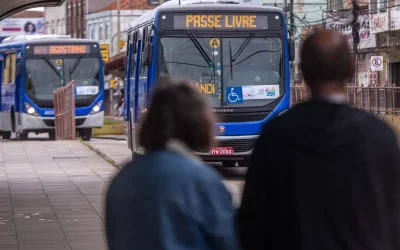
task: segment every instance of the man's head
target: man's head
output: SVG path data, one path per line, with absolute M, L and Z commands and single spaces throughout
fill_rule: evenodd
M 319 91 L 329 86 L 335 88 L 341 88 L 353 77 L 354 71 L 354 63 L 348 43 L 348 40 L 341 34 L 333 31 L 323 30 L 318 30 L 307 38 L 304 43 L 301 50 L 301 65 L 300 65 L 303 77 L 308 86 L 314 91 Z

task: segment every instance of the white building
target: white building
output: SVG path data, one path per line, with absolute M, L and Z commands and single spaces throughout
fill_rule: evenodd
M 44 10 L 44 16 L 46 31 L 47 34 L 62 34 L 62 35 L 66 34 L 66 9 L 65 2 L 64 4 L 58 7 L 46 7 Z
M 86 17 L 86 23 L 87 27 L 86 38 L 98 40 L 102 44 L 110 44 L 110 57 L 118 52 L 117 48 L 117 40 L 118 22 L 117 10 L 108 10 L 100 12 L 88 14 Z M 129 22 L 151 10 L 120 10 L 120 20 L 121 40 L 126 41 L 126 31 L 128 27 Z

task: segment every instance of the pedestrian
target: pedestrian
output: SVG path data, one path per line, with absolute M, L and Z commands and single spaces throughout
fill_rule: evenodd
M 354 64 L 347 38 L 332 31 L 320 30 L 309 36 L 302 45 L 300 66 L 304 80 L 311 91 L 311 100 L 297 105 L 287 112 L 270 121 L 265 127 L 256 143 L 246 178 L 242 201 L 238 217 L 239 234 L 245 250 L 280 249 L 313 250 L 365 250 L 400 249 L 400 154 L 394 133 L 387 124 L 373 115 L 346 105 L 345 84 L 353 77 Z
M 166 78 L 161 78 L 157 83 L 151 98 L 151 102 L 145 117 L 139 133 L 139 142 L 147 154 L 135 158 L 132 162 L 128 163 L 112 181 L 108 191 L 106 202 L 106 225 L 107 237 L 110 250 L 129 250 L 133 249 L 150 250 L 239 250 L 236 228 L 234 225 L 236 216 L 229 193 L 222 182 L 221 178 L 192 152 L 210 147 L 214 133 L 214 119 L 211 110 L 203 96 L 190 86 L 188 82 Z

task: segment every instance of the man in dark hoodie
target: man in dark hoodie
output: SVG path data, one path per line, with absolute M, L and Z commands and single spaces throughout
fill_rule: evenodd
M 315 250 L 383 250 L 400 249 L 400 153 L 393 131 L 382 121 L 373 115 L 353 108 L 346 104 L 344 85 L 353 76 L 354 66 L 347 39 L 335 32 L 322 30 L 314 33 L 305 41 L 301 51 L 301 68 L 304 80 L 311 89 L 312 97 L 310 101 L 298 105 L 266 125 L 256 144 L 246 179 L 243 197 L 238 217 L 238 223 L 242 244 L 245 250 L 278 249 Z

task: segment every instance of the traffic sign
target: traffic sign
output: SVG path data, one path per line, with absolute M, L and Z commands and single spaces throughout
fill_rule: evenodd
M 371 71 L 383 71 L 383 56 L 371 56 L 370 67 Z
M 105 62 L 109 62 L 110 53 L 109 52 L 109 44 L 101 44 L 100 47 L 101 52 L 103 61 Z

